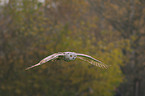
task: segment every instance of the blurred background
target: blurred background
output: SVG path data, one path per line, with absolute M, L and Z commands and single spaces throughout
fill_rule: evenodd
M 145 96 L 145 0 L 0 0 L 0 96 Z M 41 66 L 25 71 L 26 68 L 37 63 L 42 59 L 47 56 L 57 52 L 64 52 L 66 51 L 72 51 L 87 54 L 111 66 L 109 69 L 105 70 L 79 60 L 68 62 L 63 61 L 49 62 Z

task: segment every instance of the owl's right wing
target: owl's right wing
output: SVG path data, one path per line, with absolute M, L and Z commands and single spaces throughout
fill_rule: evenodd
M 58 58 L 64 56 L 64 53 L 60 52 L 61 53 L 55 53 L 45 58 L 39 62 L 39 63 L 25 69 L 26 70 L 30 69 L 34 67 L 38 66 L 47 62 Z

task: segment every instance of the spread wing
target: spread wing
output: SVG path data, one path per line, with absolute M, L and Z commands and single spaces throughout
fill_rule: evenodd
M 108 65 L 107 65 L 96 59 L 88 55 L 77 53 L 75 54 L 77 54 L 77 58 L 82 59 L 80 60 L 86 61 L 93 65 L 103 68 L 108 68 Z
M 47 62 L 58 58 L 64 56 L 64 54 L 62 53 L 55 53 L 45 58 L 39 62 L 39 63 L 25 69 L 26 70 L 30 69 L 36 66 L 38 66 Z

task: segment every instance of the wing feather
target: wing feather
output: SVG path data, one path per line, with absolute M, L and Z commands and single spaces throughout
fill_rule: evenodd
M 41 60 L 39 63 L 25 69 L 26 70 L 27 70 L 40 65 L 52 60 L 59 58 L 60 56 L 64 56 L 64 54 L 62 53 L 55 53 Z
M 96 59 L 88 55 L 84 54 L 76 53 L 77 54 L 77 58 L 82 59 L 80 60 L 86 61 L 93 65 L 103 68 L 108 68 L 108 65 L 107 65 Z

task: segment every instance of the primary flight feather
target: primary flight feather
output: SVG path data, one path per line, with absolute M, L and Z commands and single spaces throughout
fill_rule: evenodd
M 107 65 L 96 59 L 88 55 L 84 54 L 77 53 L 73 52 L 58 52 L 60 53 L 55 53 L 45 58 L 39 62 L 39 63 L 25 69 L 27 70 L 32 68 L 36 66 L 38 66 L 45 63 L 49 61 L 62 59 L 63 60 L 68 62 L 76 59 L 77 58 L 82 59 L 80 60 L 86 61 L 93 65 L 103 68 L 108 68 L 108 65 Z

